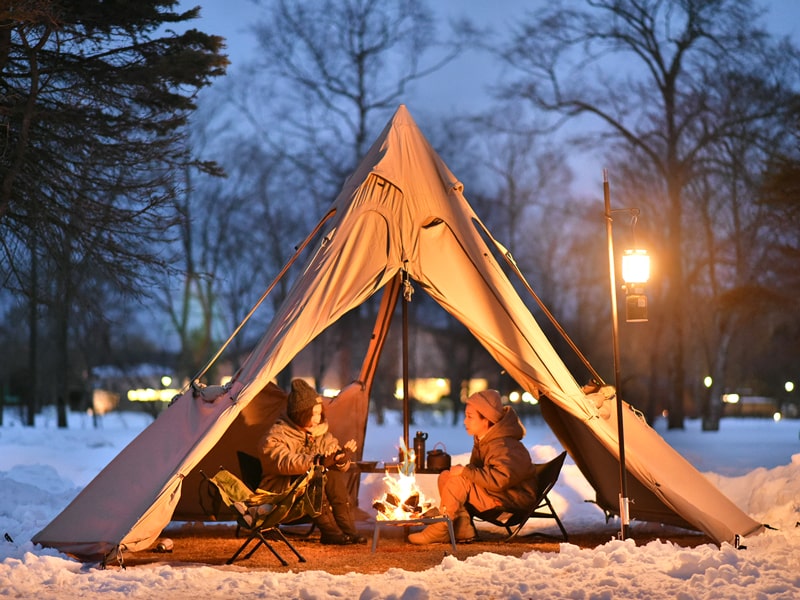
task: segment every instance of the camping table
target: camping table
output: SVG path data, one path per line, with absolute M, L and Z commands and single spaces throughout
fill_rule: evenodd
M 386 463 L 381 466 L 368 467 L 357 462 L 356 466 L 361 473 L 366 474 L 382 474 L 386 473 L 397 474 L 399 470 L 399 466 L 398 463 Z M 415 469 L 415 475 L 438 475 L 441 471 L 441 469 Z
M 423 524 L 429 524 L 439 522 L 446 522 L 447 524 L 451 546 L 454 552 L 456 551 L 456 544 L 452 522 L 446 514 L 441 516 L 420 518 L 404 520 L 382 520 L 376 519 L 373 536 L 372 553 L 376 552 L 379 537 L 381 528 L 385 526 L 406 527 Z

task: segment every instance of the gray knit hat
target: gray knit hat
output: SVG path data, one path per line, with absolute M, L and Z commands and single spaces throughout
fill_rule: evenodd
M 488 389 L 473 394 L 467 398 L 466 403 L 471 406 L 492 423 L 498 423 L 504 414 L 504 409 L 499 391 Z
M 312 408 L 316 404 L 323 402 L 315 389 L 302 379 L 297 378 L 291 381 L 291 389 L 288 395 L 287 402 L 287 415 L 294 420 L 299 415 L 305 411 Z

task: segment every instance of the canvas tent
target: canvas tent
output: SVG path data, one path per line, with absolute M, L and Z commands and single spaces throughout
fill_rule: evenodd
M 619 461 L 616 416 L 607 393 L 586 394 L 568 370 L 495 260 L 494 253 L 506 254 L 464 199 L 462 186 L 426 140 L 404 106 L 400 107 L 344 186 L 320 224 L 321 241 L 262 338 L 228 387 L 213 394 L 188 390 L 123 450 L 33 541 L 92 561 L 123 549 L 132 552 L 150 547 L 174 515 L 184 492 L 187 498 L 196 494 L 189 481 L 208 455 L 229 453 L 278 415 L 284 401 L 283 392 L 270 383 L 307 344 L 344 314 L 382 290 L 381 308 L 359 378 L 328 405 L 331 412 L 348 414 L 347 420 L 332 416 L 332 423 L 346 422 L 341 438 L 352 433 L 363 447 L 369 394 L 376 365 L 395 303 L 407 283 L 425 292 L 466 327 L 522 389 L 542 395 L 542 411 L 545 419 L 597 493 L 598 505 L 617 514 Z M 718 543 L 758 532 L 763 527 L 736 507 L 625 404 L 624 427 L 632 518 L 677 525 L 705 532 Z

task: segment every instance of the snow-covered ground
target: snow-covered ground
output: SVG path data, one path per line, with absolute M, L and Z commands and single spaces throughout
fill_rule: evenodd
M 584 550 L 570 544 L 562 544 L 559 553 L 531 552 L 519 558 L 487 553 L 464 560 L 447 556 L 439 566 L 424 572 L 406 572 L 401 565 L 381 575 L 352 573 L 339 576 L 320 571 L 292 572 L 253 571 L 240 566 L 170 565 L 168 561 L 151 565 L 100 570 L 75 561 L 51 549 L 34 546 L 29 539 L 52 520 L 80 490 L 151 420 L 147 416 L 117 412 L 104 416 L 100 428 L 93 428 L 90 417 L 72 414 L 70 430 L 57 430 L 53 416 L 42 417 L 35 428 L 23 428 L 14 415 L 7 412 L 0 433 L 0 531 L 9 536 L 0 542 L 0 597 L 49 599 L 78 597 L 85 599 L 165 597 L 173 600 L 203 597 L 413 599 L 444 598 L 559 598 L 590 599 L 798 598 L 800 591 L 800 420 L 724 419 L 719 432 L 700 432 L 700 422 L 689 420 L 684 431 L 665 431 L 662 422 L 655 426 L 665 439 L 717 485 L 732 500 L 755 519 L 777 528 L 746 540 L 747 549 L 736 549 L 727 544 L 684 548 L 668 542 L 654 542 L 638 547 L 631 541 L 612 540 L 596 548 Z M 569 532 L 607 530 L 602 512 L 589 501 L 595 494 L 569 458 L 551 497 Z M 472 443 L 461 427 L 450 427 L 448 415 L 422 414 L 413 428 L 428 432 L 428 450 L 441 441 L 457 463 L 466 461 Z M 369 422 L 364 458 L 392 461 L 402 431 L 399 415 L 392 415 L 384 426 Z M 543 422 L 527 421 L 526 443 L 539 463 L 562 451 L 558 441 Z M 370 506 L 380 476 L 367 476 L 361 486 L 361 506 Z M 633 522 L 632 527 L 657 529 L 659 525 Z

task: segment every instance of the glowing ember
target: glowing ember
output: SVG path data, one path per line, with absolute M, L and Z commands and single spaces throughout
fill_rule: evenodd
M 382 497 L 375 500 L 373 506 L 378 512 L 376 519 L 390 521 L 408 520 L 419 518 L 429 511 L 433 506 L 434 500 L 426 499 L 415 483 L 415 456 L 413 450 L 409 451 L 406 447 L 402 437 L 400 441 L 401 454 L 403 458 L 396 477 L 387 470 L 383 479 L 386 484 L 387 490 Z

